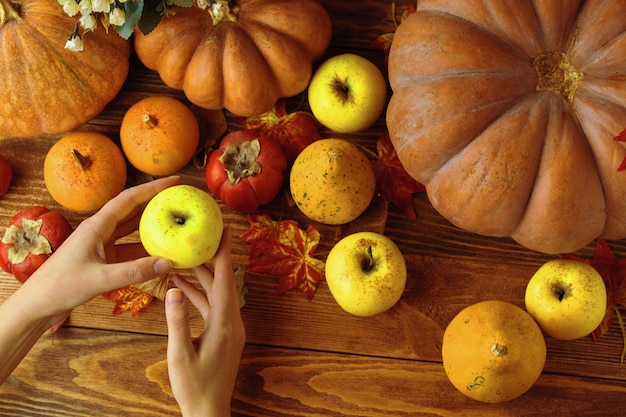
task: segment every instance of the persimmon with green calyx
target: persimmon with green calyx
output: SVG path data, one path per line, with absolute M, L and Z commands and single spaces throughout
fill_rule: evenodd
M 309 218 L 324 224 L 335 225 L 345 224 L 354 220 L 364 212 L 371 202 L 374 195 L 376 184 L 375 174 L 371 162 L 363 151 L 355 145 L 343 139 L 330 138 L 318 140 L 307 146 L 298 156 L 293 164 L 290 175 L 290 187 L 292 198 L 300 210 Z
M 278 142 L 268 136 L 260 135 L 253 130 L 242 130 L 233 132 L 223 138 L 218 149 L 212 152 L 209 158 L 206 171 L 206 180 L 209 190 L 229 208 L 235 211 L 245 213 L 252 212 L 262 205 L 270 203 L 280 191 L 284 182 L 284 172 L 287 167 L 287 162 L 285 154 Z
M 536 382 L 544 368 L 546 357 L 546 346 L 543 334 L 538 325 L 526 311 L 510 303 L 498 300 L 487 300 L 470 305 L 457 314 L 448 325 L 443 335 L 442 354 L 444 370 L 452 384 L 462 393 L 468 397 L 482 402 L 493 403 L 502 403 L 518 397 L 528 391 Z

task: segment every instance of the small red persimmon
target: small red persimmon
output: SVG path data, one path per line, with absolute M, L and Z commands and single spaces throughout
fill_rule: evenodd
M 286 156 L 281 146 L 273 139 L 268 136 L 260 135 L 252 130 L 240 130 L 231 133 L 223 138 L 219 148 L 211 153 L 206 170 L 206 179 L 209 190 L 224 203 L 226 207 L 238 212 L 246 213 L 254 211 L 261 205 L 267 204 L 273 200 L 281 189 L 284 182 L 284 172 L 287 166 Z
M 6 159 L 0 154 L 0 196 L 4 195 L 8 190 L 12 177 L 13 172 L 11 167 Z
M 72 233 L 72 228 L 69 222 L 62 214 L 51 211 L 42 206 L 34 206 L 19 212 L 11 219 L 0 244 L 0 266 L 5 272 L 12 273 L 19 282 L 24 283 L 64 241 Z

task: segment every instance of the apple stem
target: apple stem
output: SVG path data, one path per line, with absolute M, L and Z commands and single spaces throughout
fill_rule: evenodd
M 81 154 L 78 150 L 72 148 L 71 153 L 75 159 L 80 165 L 82 169 L 86 169 L 89 168 L 92 162 L 91 159 Z
M 149 114 L 143 114 L 142 117 L 142 121 L 147 128 L 150 129 L 156 127 L 158 123 L 158 120 L 153 116 Z
M 363 271 L 371 271 L 373 268 L 375 264 L 373 255 L 372 250 L 372 246 L 368 246 L 367 249 L 367 257 L 364 258 L 361 264 L 361 267 Z
M 565 290 L 561 288 L 557 287 L 553 287 L 552 290 L 554 294 L 558 297 L 559 301 L 562 301 L 565 295 Z

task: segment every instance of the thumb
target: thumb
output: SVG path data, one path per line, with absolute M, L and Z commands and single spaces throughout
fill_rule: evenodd
M 167 291 L 165 301 L 165 309 L 168 331 L 168 360 L 175 361 L 180 361 L 185 354 L 193 349 L 189 324 L 189 312 L 184 293 L 178 288 L 172 288 Z

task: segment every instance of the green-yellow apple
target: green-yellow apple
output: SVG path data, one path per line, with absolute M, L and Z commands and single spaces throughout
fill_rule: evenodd
M 343 238 L 333 246 L 327 258 L 325 270 L 326 280 L 332 295 L 341 308 L 354 315 L 365 317 L 372 316 L 383 312 L 394 306 L 400 299 L 404 291 L 407 277 L 406 262 L 400 250 L 392 240 L 381 234 L 373 232 L 357 232 Z
M 150 255 L 163 257 L 171 260 L 173 268 L 191 268 L 202 264 L 210 260 L 215 254 L 219 246 L 223 230 L 223 220 L 221 211 L 216 201 L 206 192 L 196 187 L 189 185 L 177 185 L 165 189 L 158 193 L 149 201 L 142 214 L 139 226 L 139 233 L 142 244 Z
M 328 128 L 340 133 L 352 133 L 365 130 L 376 122 L 383 112 L 387 98 L 387 85 L 386 80 L 379 68 L 373 63 L 362 56 L 350 53 L 346 53 L 334 56 L 322 63 L 312 76 L 308 89 L 308 98 L 310 107 L 313 114 L 320 123 Z
M 583 337 L 591 333 L 601 322 L 605 315 L 607 307 L 607 293 L 605 285 L 601 276 L 593 267 L 586 263 L 580 261 L 565 259 L 558 259 L 547 262 L 538 269 L 528 282 L 525 294 L 525 305 L 528 312 L 537 322 L 544 333 L 556 339 L 563 340 L 571 340 Z

